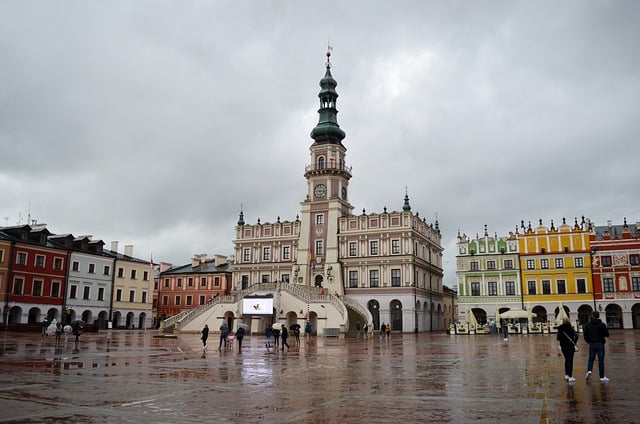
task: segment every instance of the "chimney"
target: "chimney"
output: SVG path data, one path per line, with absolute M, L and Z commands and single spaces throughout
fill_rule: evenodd
M 194 254 L 191 265 L 192 265 L 192 268 L 194 268 L 200 265 L 200 258 L 198 254 Z
M 132 257 L 133 257 L 133 245 L 125 245 L 125 253 L 124 251 L 125 256 Z
M 222 266 L 227 264 L 227 257 L 222 255 L 214 255 L 214 266 L 217 267 Z
M 111 244 L 111 248 L 110 250 L 114 252 L 118 252 L 118 241 L 112 241 Z

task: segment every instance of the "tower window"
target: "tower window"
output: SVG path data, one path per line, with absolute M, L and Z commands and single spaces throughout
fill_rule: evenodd
M 324 169 L 325 167 L 325 160 L 324 156 L 320 156 L 318 159 L 318 169 Z

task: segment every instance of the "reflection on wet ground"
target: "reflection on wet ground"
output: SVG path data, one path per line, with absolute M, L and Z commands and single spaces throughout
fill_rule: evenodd
M 596 377 L 590 384 L 584 381 L 587 350 L 585 346 L 576 354 L 575 369 L 576 383 L 566 383 L 563 378 L 563 365 L 554 335 L 513 336 L 506 345 L 497 335 L 449 336 L 445 334 L 395 335 L 388 341 L 374 337 L 367 340 L 314 339 L 312 344 L 303 343 L 299 350 L 266 350 L 263 338 L 256 335 L 244 338 L 243 351 L 217 351 L 217 338 L 212 336 L 206 357 L 202 358 L 202 346 L 198 335 L 180 335 L 176 338 L 160 338 L 155 331 L 106 331 L 82 336 L 77 350 L 72 340 L 56 344 L 54 338 L 35 334 L 7 333 L 0 358 L 0 422 L 134 423 L 265 422 L 430 422 L 447 423 L 484 422 L 529 423 L 640 422 L 639 390 L 636 380 L 640 349 L 640 332 L 625 331 L 613 332 L 607 347 L 607 375 L 612 382 L 602 385 Z

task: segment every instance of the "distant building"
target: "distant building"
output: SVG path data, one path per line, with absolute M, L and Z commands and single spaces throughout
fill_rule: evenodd
M 233 298 L 213 302 L 208 311 L 179 328 L 185 331 L 195 331 L 206 322 L 215 329 L 222 320 L 232 326 L 237 319 L 246 322 L 253 332 L 262 332 L 267 325 L 304 325 L 308 319 L 317 334 L 344 334 L 354 330 L 357 323 L 369 323 L 370 328 L 378 329 L 381 323 L 390 323 L 393 331 L 404 332 L 444 330 L 445 302 L 443 279 L 441 235 L 437 219 L 433 225 L 412 211 L 407 194 L 398 210 L 355 214 L 350 203 L 349 183 L 353 169 L 347 164 L 344 132 L 337 123 L 337 84 L 331 73 L 331 64 L 327 59 L 326 72 L 320 83 L 319 123 L 311 130 L 310 163 L 304 168 L 307 190 L 301 203 L 301 214 L 294 219 L 248 224 L 241 209 L 236 231 L 233 270 Z M 257 315 L 243 308 L 243 298 L 262 297 L 272 299 L 274 309 L 266 315 Z M 166 325 L 177 324 L 177 320 L 169 320 Z M 205 316 L 217 319 L 207 321 Z
M 193 257 L 191 264 L 166 268 L 159 272 L 157 294 L 157 318 L 161 321 L 172 315 L 191 310 L 195 307 L 206 305 L 218 297 L 229 295 L 231 290 L 232 264 L 226 256 L 216 255 L 211 259 L 207 259 L 207 254 L 198 254 Z

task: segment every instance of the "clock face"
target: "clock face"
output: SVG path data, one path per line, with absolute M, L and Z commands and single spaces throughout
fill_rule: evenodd
M 322 184 L 319 184 L 315 186 L 314 193 L 316 197 L 321 198 L 325 197 L 326 195 L 326 186 Z

